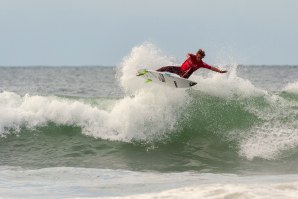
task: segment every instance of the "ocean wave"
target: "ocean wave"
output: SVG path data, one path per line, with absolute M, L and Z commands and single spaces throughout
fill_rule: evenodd
M 245 99 L 239 99 L 238 97 L 225 99 L 209 95 L 201 91 L 191 90 L 182 95 L 180 101 L 169 101 L 165 96 L 159 95 L 158 100 L 153 93 L 124 98 L 117 101 L 112 100 L 113 105 L 110 111 L 99 105 L 90 104 L 73 99 L 50 96 L 20 96 L 14 93 L 6 92 L 0 93 L 0 101 L 1 117 L 0 128 L 2 137 L 10 133 L 21 134 L 23 129 L 33 130 L 39 127 L 47 126 L 52 123 L 56 126 L 64 125 L 81 128 L 82 134 L 97 138 L 109 140 L 139 143 L 145 143 L 149 146 L 159 144 L 163 145 L 180 142 L 189 142 L 193 139 L 200 139 L 211 143 L 213 139 L 220 139 L 228 145 L 232 146 L 241 156 L 251 159 L 258 157 L 266 159 L 277 159 L 284 151 L 295 149 L 298 144 L 298 138 L 296 134 L 298 113 L 297 112 L 297 101 L 290 101 L 278 95 L 270 95 Z M 160 105 L 156 100 L 164 101 L 172 103 Z M 153 99 L 157 104 L 151 105 Z M 207 135 L 208 139 L 204 139 Z
M 5 91 L 0 93 L 0 135 L 5 136 L 11 134 L 22 134 L 23 129 L 33 130 L 39 127 L 46 127 L 50 125 L 79 127 L 83 135 L 105 140 L 144 144 L 148 150 L 153 149 L 158 145 L 169 147 L 185 144 L 189 144 L 186 152 L 197 150 L 196 143 L 209 147 L 204 148 L 208 153 L 222 143 L 225 150 L 231 150 L 240 156 L 250 160 L 257 158 L 273 160 L 285 155 L 285 151 L 297 149 L 298 144 L 297 130 L 298 126 L 298 103 L 296 98 L 289 98 L 280 93 L 273 94 L 256 87 L 249 81 L 237 76 L 237 65 L 231 65 L 229 69 L 234 72 L 225 75 L 212 73 L 206 77 L 193 75 L 192 79 L 198 82 L 198 85 L 189 90 L 168 88 L 153 84 L 144 84 L 144 80 L 135 76 L 136 70 L 145 67 L 143 64 L 154 66 L 174 63 L 171 58 L 165 56 L 151 44 L 144 44 L 133 49 L 131 54 L 127 57 L 119 67 L 118 75 L 120 84 L 125 92 L 125 97 L 118 99 L 93 99 L 85 100 L 77 98 L 72 98 L 52 96 L 24 95 Z M 296 83 L 287 87 L 288 91 L 296 87 Z M 218 152 L 223 149 L 218 146 Z

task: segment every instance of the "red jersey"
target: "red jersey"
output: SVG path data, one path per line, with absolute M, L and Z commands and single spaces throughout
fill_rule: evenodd
M 191 70 L 193 72 L 200 68 L 205 68 L 210 69 L 211 67 L 211 66 L 207 64 L 202 61 L 198 61 L 195 55 L 188 53 L 190 54 L 187 54 L 188 57 L 185 61 L 180 67 L 181 71 L 186 72 Z

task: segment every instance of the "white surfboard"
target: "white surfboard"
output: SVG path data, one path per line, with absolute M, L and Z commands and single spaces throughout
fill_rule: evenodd
M 197 84 L 196 82 L 183 78 L 173 73 L 165 72 L 160 72 L 152 70 L 142 69 L 140 71 L 139 69 L 137 76 L 141 76 L 141 77 L 145 78 L 147 83 L 152 82 L 167 86 L 178 88 L 188 88 L 193 86 Z

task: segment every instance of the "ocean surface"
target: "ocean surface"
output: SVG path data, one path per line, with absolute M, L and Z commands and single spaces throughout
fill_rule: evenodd
M 244 66 L 238 64 L 230 58 L 219 62 L 217 66 L 229 70 L 228 74 L 220 74 L 204 69 L 197 70 L 189 79 L 199 83 L 190 89 L 176 89 L 145 82 L 142 78 L 135 76 L 137 70 L 143 68 L 155 69 L 165 65 L 179 65 L 179 61 L 165 55 L 154 46 L 146 44 L 133 48 L 130 54 L 116 67 L 90 66 L 64 66 L 59 67 L 43 66 L 13 67 L 0 67 L 0 198 L 187 198 L 298 198 L 298 66 Z

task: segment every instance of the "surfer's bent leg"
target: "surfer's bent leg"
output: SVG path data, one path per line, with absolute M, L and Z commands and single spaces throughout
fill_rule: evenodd
M 162 72 L 167 72 L 174 73 L 180 76 L 181 72 L 180 67 L 176 66 L 167 66 L 160 68 L 155 71 Z
M 162 72 L 172 72 L 173 71 L 173 67 L 176 67 L 174 66 L 165 66 L 163 67 L 158 69 L 155 71 Z

